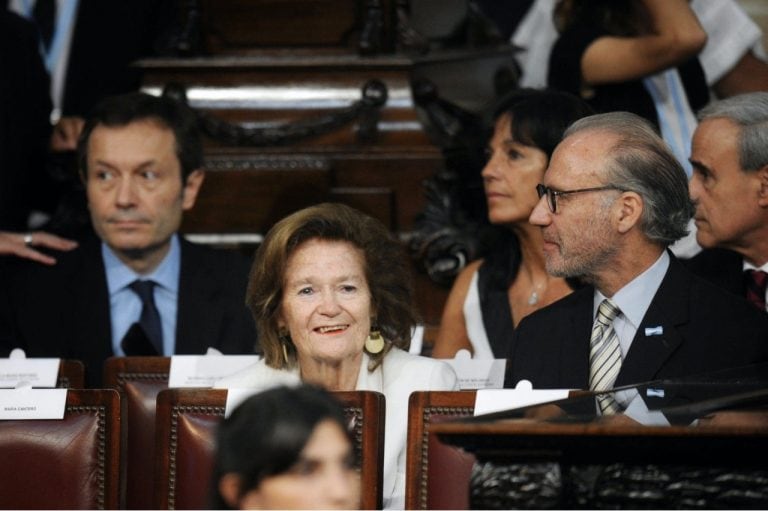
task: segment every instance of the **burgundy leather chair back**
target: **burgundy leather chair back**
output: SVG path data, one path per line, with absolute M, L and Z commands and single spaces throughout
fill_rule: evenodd
M 154 508 L 159 509 L 209 509 L 209 486 L 212 474 L 215 451 L 215 429 L 224 416 L 227 394 L 226 389 L 168 389 L 160 392 L 157 397 L 156 456 L 156 467 L 155 471 L 156 487 Z M 355 420 L 352 424 L 356 450 L 360 458 L 362 490 L 361 509 L 381 509 L 382 502 L 384 415 L 384 397 L 381 393 L 366 391 L 333 393 L 343 404 L 347 417 Z
M 429 424 L 459 417 L 473 415 L 476 391 L 422 391 L 412 393 L 409 400 L 408 439 L 406 470 L 406 490 L 405 509 L 469 509 L 469 484 L 471 470 L 475 460 L 473 455 L 465 452 L 456 447 L 445 445 L 429 432 Z
M 64 419 L 58 420 L 5 420 L 0 422 L 0 509 L 118 509 L 123 507 L 120 426 L 121 403 L 119 394 L 113 390 L 77 390 L 68 390 Z
M 224 417 L 227 394 L 227 389 L 169 389 L 159 392 L 157 399 L 155 470 L 155 493 L 153 509 L 209 509 L 209 483 L 211 478 L 215 448 L 215 431 L 218 424 Z
M 155 430 L 156 398 L 159 392 L 167 388 L 170 368 L 170 357 L 112 357 L 106 360 L 104 367 L 104 386 L 118 390 L 123 398 L 126 409 L 125 425 L 123 433 L 126 447 L 126 509 L 151 509 L 154 504 L 153 498 L 154 482 L 153 478 Z
M 359 465 L 361 470 L 361 483 L 362 487 L 360 509 L 381 509 L 383 502 L 383 460 L 385 413 L 385 398 L 383 394 L 371 391 L 350 391 L 348 392 L 333 392 L 334 396 L 342 402 L 346 416 L 351 421 L 353 437 Z
M 81 388 L 85 388 L 85 367 L 82 361 L 71 359 L 62 359 L 60 361 L 59 372 L 56 386 L 60 388 L 68 388 L 72 389 Z

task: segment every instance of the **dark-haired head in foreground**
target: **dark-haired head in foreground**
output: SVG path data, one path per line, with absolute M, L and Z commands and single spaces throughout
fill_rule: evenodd
M 278 387 L 253 395 L 240 404 L 231 415 L 221 423 L 217 435 L 217 449 L 212 482 L 212 509 L 353 509 L 359 507 L 360 481 L 355 465 L 354 452 L 341 405 L 326 391 L 310 385 L 303 385 L 298 387 Z

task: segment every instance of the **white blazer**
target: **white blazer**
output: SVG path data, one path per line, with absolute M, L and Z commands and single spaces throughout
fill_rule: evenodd
M 450 390 L 458 390 L 457 378 L 451 366 L 444 362 L 429 358 L 413 355 L 394 347 L 384 358 L 381 364 L 372 373 L 366 369 L 370 358 L 364 353 L 355 390 L 367 390 L 381 392 L 386 399 L 383 489 L 383 509 L 404 509 L 405 492 L 406 444 L 407 435 L 408 399 L 412 391 L 427 390 L 439 391 Z M 279 370 L 269 367 L 261 360 L 255 364 L 216 383 L 216 388 L 254 388 L 265 389 L 279 385 L 294 385 L 300 383 L 299 370 L 295 368 L 290 370 Z

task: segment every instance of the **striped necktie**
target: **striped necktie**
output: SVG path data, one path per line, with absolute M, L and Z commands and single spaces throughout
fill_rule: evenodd
M 619 339 L 613 327 L 613 321 L 621 311 L 609 299 L 605 299 L 599 306 L 593 327 L 590 344 L 590 390 L 597 392 L 607 390 L 612 388 L 620 369 L 622 360 Z M 598 405 L 602 414 L 613 414 L 621 410 L 611 394 L 597 396 Z
M 766 287 L 768 284 L 768 274 L 760 270 L 745 270 L 745 276 L 746 294 L 747 300 L 760 310 L 764 312 L 766 311 Z

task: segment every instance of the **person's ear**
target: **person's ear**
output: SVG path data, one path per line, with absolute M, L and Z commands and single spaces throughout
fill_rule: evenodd
M 644 204 L 641 196 L 634 191 L 623 192 L 615 204 L 615 215 L 616 227 L 619 233 L 624 234 L 628 232 L 637 225 L 642 215 Z
M 239 509 L 240 499 L 240 489 L 242 482 L 241 477 L 235 473 L 226 473 L 219 479 L 218 486 L 219 493 L 228 506 L 233 509 Z
M 755 171 L 759 182 L 758 203 L 759 207 L 768 208 L 768 164 Z
M 182 190 L 182 206 L 183 210 L 190 210 L 194 205 L 205 175 L 203 169 L 196 169 L 188 175 Z

